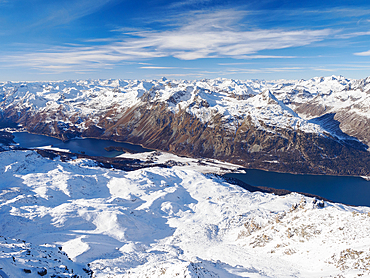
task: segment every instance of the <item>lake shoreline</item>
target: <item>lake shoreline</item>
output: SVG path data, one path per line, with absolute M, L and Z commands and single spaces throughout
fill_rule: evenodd
M 361 177 L 355 176 L 310 175 L 306 174 L 300 175 L 296 175 L 288 173 L 282 173 L 253 169 L 245 169 L 245 174 L 235 173 L 227 174 L 224 176 L 237 179 L 252 186 L 270 191 L 281 190 L 285 190 L 300 193 L 305 195 L 310 194 L 314 196 L 318 196 L 323 197 L 333 202 L 356 206 L 370 206 L 370 182 Z
M 141 145 L 110 140 L 95 138 L 83 138 L 81 137 L 66 141 L 50 136 L 40 134 L 36 134 L 25 131 L 15 131 L 11 134 L 14 136 L 14 146 L 17 146 L 30 149 L 39 148 L 50 146 L 53 148 L 57 148 L 74 153 L 78 153 L 85 154 L 92 156 L 96 156 L 115 157 L 123 153 L 122 151 L 117 151 L 113 148 L 120 148 L 128 150 L 132 150 L 134 152 L 148 152 L 153 150 L 144 148 Z M 111 147 L 108 151 L 104 148 Z
M 34 133 L 30 132 L 26 130 L 22 129 L 23 130 L 13 130 L 9 133 L 14 133 L 25 132 L 29 134 L 45 136 L 59 140 L 65 143 L 75 140 L 93 139 L 97 140 L 106 141 L 110 141 L 121 144 L 127 144 L 133 146 L 139 146 L 143 148 L 143 149 L 147 149 L 153 151 L 164 151 L 164 150 L 152 148 L 149 148 L 142 144 L 137 144 L 127 141 L 121 141 L 112 139 L 108 139 L 99 137 L 81 137 L 81 136 L 68 139 L 69 140 L 62 140 L 61 138 L 44 134 Z M 304 173 L 292 171 L 287 171 L 269 170 L 265 168 L 261 167 L 257 167 L 249 168 L 244 165 L 240 165 L 240 169 L 251 170 L 257 170 L 274 173 L 278 173 L 296 175 L 307 175 L 322 176 L 345 177 L 359 177 L 367 181 L 370 181 L 370 176 L 362 175 L 347 175 L 335 174 L 337 175 L 322 173 Z M 197 159 L 203 159 L 206 157 L 190 157 Z M 216 159 L 221 161 L 230 163 L 231 162 L 221 159 Z M 165 151 L 169 153 L 177 154 L 170 151 Z M 106 146 L 109 148 L 114 148 L 114 146 Z
M 28 131 L 23 128 L 21 128 L 14 130 L 15 128 L 9 127 L 10 131 L 5 131 L 12 134 L 17 133 L 25 132 L 29 134 L 45 136 L 59 140 L 65 143 L 75 140 L 93 139 L 103 141 L 110 141 L 121 144 L 127 144 L 133 146 L 139 146 L 144 149 L 147 149 L 151 151 L 162 151 L 164 150 L 148 148 L 141 144 L 136 144 L 131 142 L 100 138 L 98 137 L 77 137 L 71 138 L 67 140 L 63 140 L 59 137 L 42 134 L 34 133 Z M 305 176 L 303 175 L 321 176 L 344 177 L 359 177 L 367 181 L 370 181 L 370 176 L 360 175 L 342 175 L 336 174 L 338 175 L 329 174 L 321 173 L 323 174 L 317 173 L 303 173 L 291 171 L 285 171 L 269 170 L 265 168 L 249 168 L 240 164 L 240 168 L 243 170 L 258 170 L 271 173 L 276 173 L 296 175 Z M 107 148 L 114 150 L 115 146 L 107 146 Z M 205 157 L 191 157 L 197 159 L 202 159 Z M 223 160 L 217 159 L 224 162 L 229 162 Z M 4 128 L 1 130 L 5 130 L 9 128 Z M 165 152 L 173 153 L 169 151 Z M 107 151 L 110 152 L 111 150 Z
M 307 195 L 309 194 L 344 204 L 360 206 L 359 205 L 370 206 L 370 182 L 363 176 L 337 175 L 313 174 L 308 174 L 284 172 L 271 171 L 264 169 L 251 169 L 235 164 L 239 171 L 244 171 L 245 174 L 237 173 L 230 171 L 229 175 L 240 175 L 234 177 L 248 184 L 258 188 L 263 192 L 265 191 L 279 195 L 283 195 L 295 192 Z M 86 158 L 93 157 L 101 157 L 99 160 L 106 158 L 114 158 L 124 153 L 129 149 L 133 153 L 150 152 L 157 151 L 152 149 L 146 149 L 141 145 L 137 145 L 127 142 L 120 142 L 98 138 L 75 138 L 66 142 L 54 137 L 26 132 L 14 132 L 14 141 L 18 143 L 17 147 L 29 149 L 39 149 L 59 151 L 68 151 L 72 154 L 84 155 Z M 369 201 L 363 199 L 368 195 Z M 251 172 L 253 179 L 249 180 Z M 207 158 L 195 158 L 200 160 Z M 51 146 L 49 148 L 44 146 Z
M 248 184 L 241 180 L 236 178 L 229 177 L 225 176 L 229 174 L 224 174 L 226 175 L 216 175 L 223 179 L 227 182 L 233 184 L 235 184 L 251 192 L 259 192 L 273 194 L 280 196 L 284 196 L 293 193 L 297 193 L 305 196 L 314 198 L 328 202 L 334 202 L 331 200 L 318 195 L 303 192 L 289 191 L 291 190 L 282 189 L 278 189 L 271 187 L 259 186 L 255 186 Z

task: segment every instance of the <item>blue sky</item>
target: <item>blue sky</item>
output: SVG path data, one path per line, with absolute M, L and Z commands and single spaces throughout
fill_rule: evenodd
M 0 81 L 82 79 L 94 78 L 157 79 L 164 76 L 170 79 L 195 79 L 223 77 L 237 79 L 306 79 L 317 76 L 341 75 L 351 78 L 362 78 L 370 76 L 370 1 L 320 1 L 316 0 L 306 1 L 269 0 L 245 1 L 180 0 L 176 1 L 153 0 L 143 1 L 103 0 L 0 0 Z

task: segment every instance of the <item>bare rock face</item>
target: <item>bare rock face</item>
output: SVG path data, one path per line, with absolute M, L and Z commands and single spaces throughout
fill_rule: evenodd
M 370 145 L 370 120 L 366 114 L 368 113 L 370 107 L 363 107 L 356 105 L 335 111 L 318 103 L 306 103 L 304 104 L 298 105 L 295 111 L 299 114 L 302 114 L 310 118 L 314 119 L 323 117 L 333 115 L 333 120 L 337 121 L 339 124 L 338 128 L 342 133 L 355 138 L 367 145 Z
M 335 115 L 335 119 L 339 121 L 341 130 L 345 133 L 351 136 L 358 138 L 362 142 L 369 146 L 370 144 L 370 128 L 369 130 L 370 123 L 370 119 L 358 114 L 351 111 L 351 109 L 347 109 L 347 111 L 343 111 L 339 112 Z
M 138 107 L 130 111 L 114 125 L 108 128 L 103 136 L 113 139 L 143 144 L 149 148 L 160 149 L 183 155 L 207 157 L 220 159 L 242 165 L 246 167 L 287 172 L 300 173 L 336 174 L 347 175 L 353 174 L 362 175 L 370 171 L 370 156 L 361 143 L 349 145 L 329 137 L 324 137 L 311 133 L 307 133 L 286 129 L 276 129 L 275 134 L 257 128 L 250 120 L 245 119 L 236 132 L 231 132 L 226 128 L 220 116 L 216 117 L 207 126 L 187 113 L 182 111 L 176 114 L 166 111 L 162 104 L 148 110 L 143 107 Z M 139 111 L 142 116 L 136 119 L 133 114 Z M 120 134 L 117 136 L 112 136 L 107 134 Z
M 369 82 L 352 81 L 342 78 L 321 78 L 306 81 L 272 84 L 223 80 L 204 80 L 197 82 L 160 80 L 151 82 L 131 81 L 97 81 L 92 84 L 78 83 L 38 85 L 3 85 L 4 96 L 2 102 L 1 121 L 13 124 L 20 124 L 30 132 L 47 135 L 66 140 L 79 136 L 123 141 L 142 145 L 147 148 L 158 149 L 189 156 L 215 158 L 252 168 L 297 173 L 337 174 L 344 175 L 370 175 L 370 156 L 367 150 L 370 139 L 370 117 L 366 115 L 370 108 Z

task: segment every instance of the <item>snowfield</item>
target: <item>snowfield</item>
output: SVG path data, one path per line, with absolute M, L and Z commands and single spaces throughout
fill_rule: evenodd
M 0 276 L 11 277 L 89 277 L 345 277 L 370 277 L 370 207 L 351 207 L 340 204 L 326 203 L 297 194 L 281 196 L 256 192 L 252 193 L 214 176 L 179 166 L 168 168 L 153 167 L 129 172 L 98 167 L 91 160 L 78 160 L 66 162 L 44 158 L 32 151 L 9 151 L 0 153 Z

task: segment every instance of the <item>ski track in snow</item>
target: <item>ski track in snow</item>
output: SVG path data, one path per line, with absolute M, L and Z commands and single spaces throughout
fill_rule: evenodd
M 312 199 L 295 193 L 285 196 L 246 191 L 238 186 L 229 184 L 214 176 L 179 166 L 168 168 L 153 167 L 129 172 L 96 167 L 92 161 L 83 159 L 65 162 L 43 158 L 33 151 L 8 151 L 0 153 L 0 170 L 1 174 L 0 191 L 0 269 L 10 277 L 40 277 L 37 271 L 48 270 L 48 275 L 57 274 L 61 277 L 72 277 L 72 272 L 83 277 L 90 277 L 89 267 L 96 277 L 354 277 L 358 275 L 370 276 L 370 207 L 351 207 L 340 204 L 328 203 L 322 208 Z M 32 272 L 25 274 L 24 269 Z

